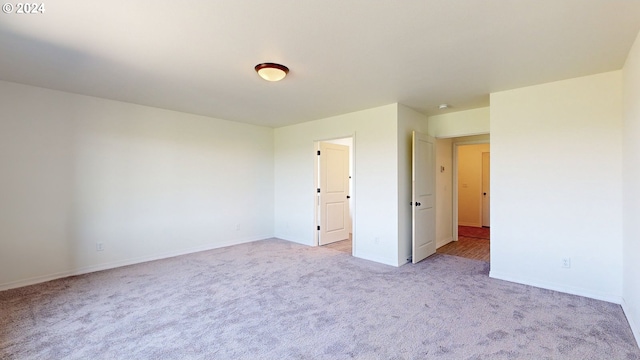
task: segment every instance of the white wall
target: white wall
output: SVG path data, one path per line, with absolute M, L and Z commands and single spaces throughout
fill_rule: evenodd
M 273 133 L 272 129 L 10 83 L 0 81 L 0 174 L 0 290 L 62 276 L 259 239 L 273 236 Z M 104 251 L 96 252 L 96 242 L 104 243 Z
M 489 107 L 449 113 L 428 117 L 428 131 L 429 135 L 439 138 L 445 138 L 466 136 L 470 135 L 485 134 L 489 133 L 490 123 L 490 112 Z
M 475 135 L 458 137 L 452 138 L 452 141 L 454 145 L 459 144 L 457 145 L 462 145 L 476 143 L 490 143 L 490 134 L 484 134 L 480 135 Z
M 600 74 L 491 94 L 492 218 L 491 273 L 492 277 L 618 302 L 622 294 L 622 171 L 621 160 L 622 156 L 621 71 Z M 563 257 L 571 257 L 571 269 L 561 267 Z
M 412 254 L 412 206 L 410 205 L 412 198 L 412 142 L 413 131 L 427 133 L 427 117 L 402 104 L 398 104 L 398 151 L 398 226 L 398 265 L 405 264 Z
M 353 226 L 354 248 L 354 256 L 397 266 L 398 262 L 398 199 L 397 122 L 398 104 L 384 106 L 328 118 L 275 129 L 275 236 L 283 239 L 308 245 L 314 245 L 314 168 L 314 142 L 323 140 L 354 136 L 354 141 L 354 202 L 354 221 Z
M 453 139 L 449 138 L 447 139 L 437 139 L 436 146 L 436 239 L 437 247 L 443 246 L 453 240 L 452 223 L 453 219 L 452 214 L 453 208 L 452 197 L 453 193 L 452 188 L 453 181 L 452 150 Z M 441 166 L 444 167 L 444 171 L 441 171 Z
M 638 186 L 640 182 L 640 33 L 630 52 L 623 69 L 623 99 L 624 109 L 623 144 L 623 177 L 624 185 L 623 196 L 624 200 L 623 215 L 624 226 L 623 230 L 624 236 L 623 251 L 624 255 L 623 290 L 623 307 L 633 330 L 638 343 L 640 343 L 640 229 L 638 225 L 640 217 L 640 190 Z

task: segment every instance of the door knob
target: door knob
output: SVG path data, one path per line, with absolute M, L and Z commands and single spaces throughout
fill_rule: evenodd
M 487 194 L 488 193 L 484 192 L 483 195 L 486 196 Z
M 416 206 L 421 206 L 421 203 L 420 202 L 416 202 Z

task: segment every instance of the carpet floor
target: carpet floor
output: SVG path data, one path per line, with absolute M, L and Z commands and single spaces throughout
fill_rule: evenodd
M 317 247 L 308 247 L 275 239 L 271 239 L 58 280 L 32 286 L 0 292 L 0 359 L 453 359 L 640 359 L 640 351 L 619 305 L 488 278 L 488 263 L 446 255 L 437 254 L 415 265 L 409 264 L 396 268 L 358 259 L 339 251 Z

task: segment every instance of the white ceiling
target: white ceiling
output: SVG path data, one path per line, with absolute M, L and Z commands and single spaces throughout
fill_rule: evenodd
M 620 69 L 640 28 L 640 1 L 584 0 L 416 0 L 316 0 L 213 0 L 209 1 L 125 0 L 45 0 L 45 14 L 0 14 L 0 79 L 9 81 L 237 121 L 275 127 L 317 119 L 396 102 L 400 102 L 428 115 L 439 113 L 438 104 L 451 103 L 451 111 L 487 106 L 491 92 Z M 292 69 L 286 80 L 272 84 L 259 78 L 252 68 L 260 62 L 279 62 Z

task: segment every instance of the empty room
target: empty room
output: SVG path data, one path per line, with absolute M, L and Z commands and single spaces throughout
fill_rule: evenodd
M 640 359 L 640 189 L 640 22 L 640 2 L 619 0 L 353 1 L 95 1 L 58 0 L 33 3 L 4 2 L 0 16 L 0 359 Z M 464 243 L 482 247 L 463 252 Z

